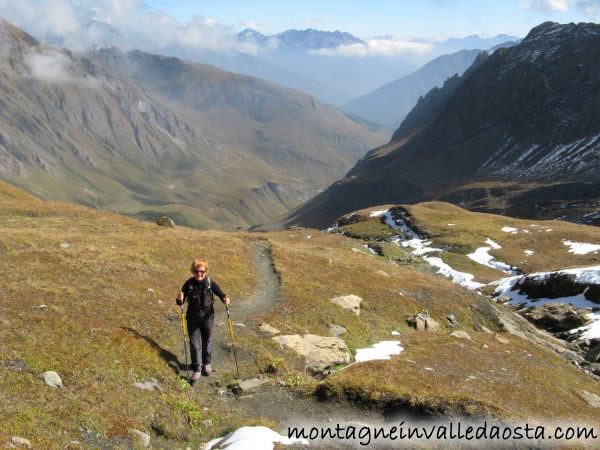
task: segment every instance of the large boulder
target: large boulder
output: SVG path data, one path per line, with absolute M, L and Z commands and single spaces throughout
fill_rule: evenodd
M 284 345 L 292 349 L 305 358 L 305 368 L 314 373 L 320 373 L 330 366 L 340 364 L 346 364 L 350 362 L 350 358 L 346 344 L 342 339 L 335 337 L 326 337 L 309 334 L 304 335 L 290 335 L 276 336 L 272 338 L 281 345 Z
M 338 305 L 345 309 L 348 309 L 358 316 L 360 313 L 360 305 L 363 299 L 355 295 L 351 294 L 351 295 L 340 296 L 336 297 L 330 299 L 333 303 Z
M 412 316 L 407 319 L 407 323 L 412 326 L 418 331 L 422 331 L 435 332 L 439 331 L 440 327 L 439 323 L 433 319 L 426 313 L 421 313 L 416 315 Z
M 167 227 L 175 227 L 175 223 L 170 217 L 166 216 L 163 216 L 157 221 L 157 225 Z
M 558 273 L 552 273 L 542 278 L 538 277 L 524 277 L 514 286 L 513 290 L 519 290 L 519 294 L 527 294 L 529 298 L 533 299 L 542 298 L 550 298 L 550 299 L 574 296 L 580 294 L 586 289 L 587 285 L 579 284 L 576 281 L 576 274 Z
M 568 304 L 559 303 L 549 304 L 519 310 L 518 313 L 538 327 L 550 332 L 554 333 L 566 331 L 583 326 L 591 321 L 587 318 L 589 311 L 581 308 L 577 308 Z

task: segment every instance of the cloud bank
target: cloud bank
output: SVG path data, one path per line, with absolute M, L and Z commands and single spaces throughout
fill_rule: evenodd
M 396 56 L 408 54 L 420 54 L 432 51 L 433 45 L 429 43 L 424 43 L 390 39 L 373 39 L 365 41 L 365 43 L 358 43 L 343 45 L 333 49 L 320 49 L 310 52 L 313 54 L 332 56 L 360 57 L 387 56 Z
M 238 42 L 234 27 L 220 25 L 210 18 L 195 17 L 191 20 L 183 23 L 163 12 L 149 9 L 137 0 L 18 0 L 0 0 L 0 10 L 4 18 L 44 41 L 76 50 L 84 50 L 94 45 L 101 44 L 117 45 L 124 48 L 138 48 L 150 50 L 157 50 L 178 45 L 189 49 L 236 50 L 255 54 L 259 49 L 257 45 Z

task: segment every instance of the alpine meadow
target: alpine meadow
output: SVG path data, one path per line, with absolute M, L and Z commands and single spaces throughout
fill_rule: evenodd
M 58 449 L 106 449 L 591 448 L 600 446 L 600 108 L 600 1 L 511 1 L 404 2 L 275 4 L 268 0 L 219 4 L 125 0 L 0 0 L 0 447 L 5 448 Z

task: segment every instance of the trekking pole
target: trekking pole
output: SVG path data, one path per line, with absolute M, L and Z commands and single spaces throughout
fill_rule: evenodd
M 234 339 L 233 325 L 230 316 L 230 312 L 229 307 L 230 306 L 226 305 L 227 314 L 228 318 L 228 323 L 229 333 L 231 338 L 233 351 L 237 374 L 239 380 L 240 376 L 237 359 L 235 346 Z
M 185 319 L 184 311 L 184 307 L 185 306 L 181 305 L 181 319 L 182 329 L 183 345 L 185 356 L 185 360 L 186 366 L 185 366 L 188 377 L 189 379 L 189 371 L 188 358 L 186 342 L 186 337 L 187 333 Z

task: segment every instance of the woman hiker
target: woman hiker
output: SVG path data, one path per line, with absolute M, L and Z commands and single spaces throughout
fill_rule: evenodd
M 207 276 L 208 264 L 205 259 L 195 259 L 191 266 L 193 276 L 185 282 L 177 298 L 177 304 L 181 306 L 187 299 L 188 305 L 186 316 L 188 333 L 190 341 L 190 349 L 193 371 L 192 382 L 198 381 L 201 375 L 208 376 L 212 373 L 211 363 L 212 336 L 214 321 L 213 294 L 217 295 L 227 307 L 230 303 L 230 299 L 221 289 L 217 283 L 213 281 Z M 203 363 L 200 369 L 200 359 Z

